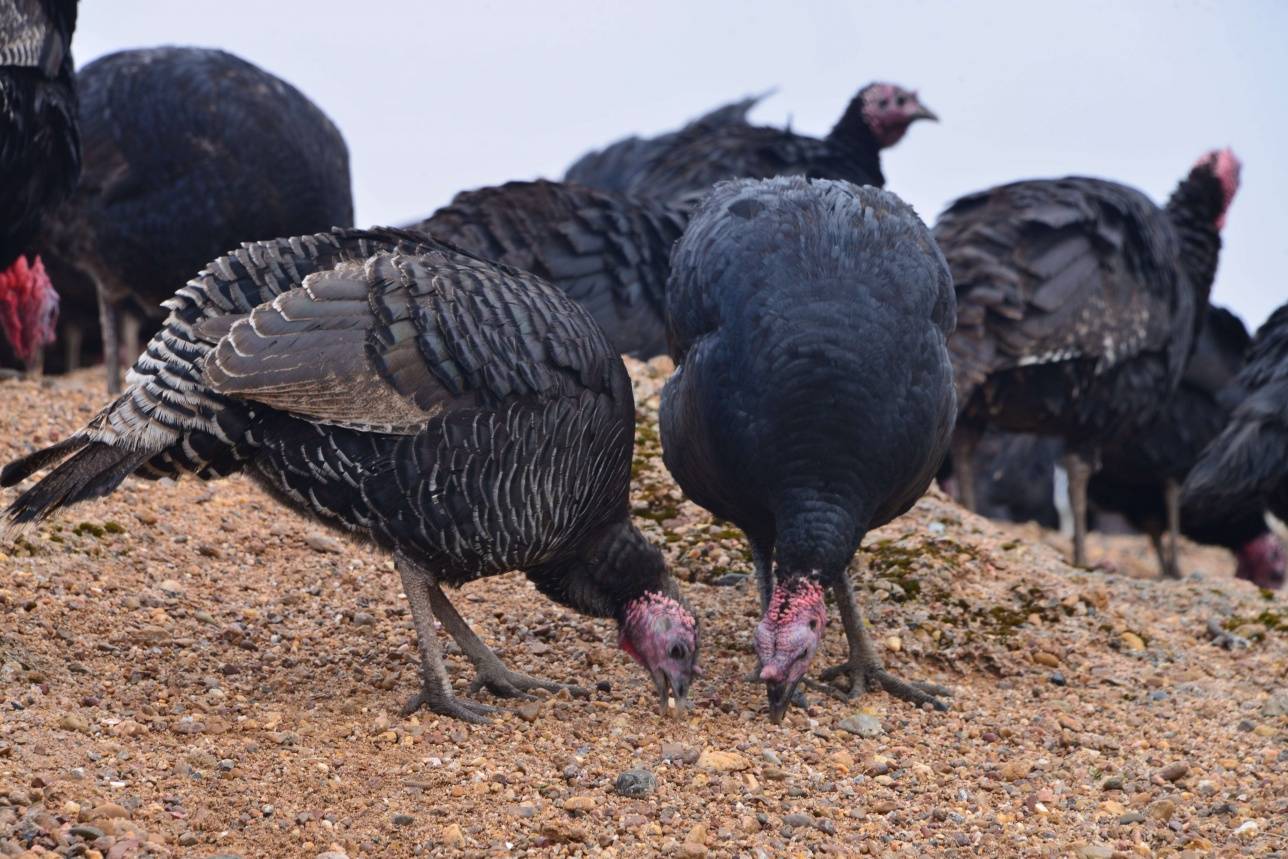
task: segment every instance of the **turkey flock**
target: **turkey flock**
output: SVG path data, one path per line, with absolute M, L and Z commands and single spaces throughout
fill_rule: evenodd
M 426 219 L 399 227 L 354 228 L 347 147 L 337 127 L 295 87 L 224 51 L 173 47 L 121 51 L 73 69 L 74 0 L 0 0 L 0 318 L 5 362 L 30 375 L 103 362 L 111 401 L 78 432 L 5 465 L 0 484 L 12 488 L 49 468 L 3 512 L 8 537 L 69 505 L 113 492 L 126 477 L 214 479 L 243 472 L 300 515 L 381 547 L 394 559 L 418 638 L 422 684 L 406 706 L 477 723 L 495 711 L 471 693 L 510 697 L 574 687 L 508 669 L 456 611 L 443 587 L 520 570 L 540 594 L 582 614 L 615 620 L 621 648 L 647 671 L 662 710 L 683 708 L 699 671 L 702 629 L 662 555 L 630 520 L 635 408 L 622 356 L 674 359 L 659 413 L 664 463 L 687 497 L 746 534 L 760 591 L 753 680 L 766 686 L 768 717 L 777 723 L 807 685 L 843 698 L 878 689 L 921 707 L 944 709 L 950 690 L 890 673 L 873 645 L 850 575 L 866 533 L 905 513 L 937 478 L 968 509 L 1058 527 L 1055 474 L 1067 475 L 1074 564 L 1088 566 L 1087 528 L 1114 513 L 1153 539 L 1164 576 L 1179 577 L 1178 536 L 1231 549 L 1239 577 L 1266 589 L 1283 587 L 1286 555 L 1268 515 L 1288 519 L 1288 304 L 1251 336 L 1235 315 L 1210 303 L 1225 220 L 1239 188 L 1241 163 L 1229 148 L 1201 154 L 1161 205 L 1124 183 L 1091 177 L 1025 179 L 962 196 L 930 228 L 886 186 L 880 158 L 919 122 L 939 120 L 914 91 L 882 81 L 861 88 L 822 139 L 748 121 L 762 95 L 727 104 L 658 137 L 625 139 L 579 158 L 563 177 L 465 191 Z M 829 622 L 829 593 L 848 643 L 848 659 L 809 678 Z M 474 665 L 476 677 L 462 696 L 446 674 L 436 621 Z

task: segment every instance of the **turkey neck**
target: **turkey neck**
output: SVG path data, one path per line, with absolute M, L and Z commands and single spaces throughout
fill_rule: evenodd
M 880 146 L 862 114 L 862 94 L 853 98 L 840 118 L 825 138 L 835 157 L 872 176 L 877 186 L 884 186 L 884 180 L 880 163 Z
M 678 592 L 667 571 L 661 554 L 630 521 L 623 510 L 622 517 L 584 539 L 574 556 L 527 570 L 527 574 L 540 591 L 548 597 L 585 615 L 622 620 L 624 609 L 632 601 L 647 592 L 657 592 L 678 598 Z
M 843 575 L 861 540 L 863 531 L 857 527 L 854 515 L 841 504 L 832 502 L 821 493 L 797 490 L 785 493 L 777 517 L 777 532 L 775 544 L 775 574 L 778 581 L 788 582 L 802 578 L 817 578 L 830 585 Z
M 1214 278 L 1221 246 L 1221 238 L 1215 224 L 1221 213 L 1224 200 L 1220 183 L 1209 171 L 1196 169 L 1179 184 L 1166 205 L 1166 211 L 1177 232 L 1180 244 L 1180 261 L 1191 281 L 1197 308 L 1206 307 Z M 1195 313 L 1195 331 L 1200 330 L 1205 313 Z

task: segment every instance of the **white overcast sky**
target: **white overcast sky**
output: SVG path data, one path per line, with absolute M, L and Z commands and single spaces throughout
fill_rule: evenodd
M 777 92 L 752 118 L 823 135 L 861 85 L 880 78 L 917 88 L 943 122 L 918 125 L 883 161 L 888 184 L 929 220 L 960 193 L 1019 178 L 1076 174 L 1103 176 L 1137 186 L 1161 202 L 1204 150 L 1231 144 L 1244 162 L 1243 185 L 1229 218 L 1213 300 L 1232 306 L 1253 327 L 1288 296 L 1288 3 L 1281 0 L 1082 0 L 1058 3 L 1021 0 L 842 2 L 763 0 L 510 0 L 345 0 L 82 0 L 74 50 L 79 65 L 121 48 L 174 44 L 218 47 L 232 51 L 295 84 L 335 119 L 350 145 L 359 225 L 399 223 L 434 210 L 462 189 L 539 176 L 558 177 L 578 154 L 627 134 L 664 132 L 717 104 L 776 86 Z

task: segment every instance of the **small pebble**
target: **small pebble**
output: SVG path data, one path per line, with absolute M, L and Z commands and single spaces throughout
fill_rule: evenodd
M 615 783 L 615 792 L 628 797 L 640 797 L 652 794 L 656 788 L 657 783 L 654 774 L 648 770 L 640 768 L 636 768 L 625 771 L 618 776 Z
M 414 818 L 410 815 L 401 813 L 393 816 L 392 821 L 395 826 L 402 827 L 409 826 L 414 822 Z
M 871 714 L 859 713 L 843 719 L 836 724 L 840 729 L 862 737 L 869 738 L 880 736 L 884 731 L 880 720 Z

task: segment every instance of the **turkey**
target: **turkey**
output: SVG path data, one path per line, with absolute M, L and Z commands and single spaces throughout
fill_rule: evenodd
M 571 183 L 517 182 L 458 194 L 451 203 L 412 227 L 486 258 L 524 269 L 561 288 L 596 318 L 617 351 L 644 360 L 666 352 L 663 302 L 671 248 L 684 229 L 687 217 L 683 210 L 657 202 L 596 190 Z
M 966 506 L 974 509 L 971 453 L 978 432 L 988 427 L 1062 437 L 1074 525 L 1074 564 L 1086 567 L 1086 488 L 1104 446 L 1140 432 L 1156 418 L 1179 383 L 1207 305 L 1221 244 L 1220 231 L 1239 182 L 1240 162 L 1228 148 L 1203 155 L 1161 209 L 1140 192 L 1110 181 L 1080 177 L 1016 182 L 964 197 L 949 205 L 934 232 L 953 272 L 958 306 L 958 327 L 951 340 L 960 409 L 953 459 Z
M 671 148 L 683 142 L 728 126 L 747 126 L 746 115 L 762 100 L 771 93 L 767 92 L 719 107 L 690 122 L 677 131 L 667 133 L 654 138 L 628 137 L 603 149 L 586 153 L 565 172 L 564 181 L 611 192 L 628 193 L 636 180 L 649 164 Z
M 654 157 L 627 190 L 634 194 L 691 203 L 719 180 L 739 177 L 762 178 L 791 174 L 815 178 L 843 179 L 859 185 L 883 186 L 885 181 L 880 162 L 880 151 L 899 142 L 911 124 L 920 119 L 937 120 L 936 115 L 920 103 L 917 94 L 890 83 L 872 83 L 858 92 L 827 136 L 821 139 L 795 134 L 792 130 L 738 123 L 719 125 L 706 132 L 685 137 Z
M 670 692 L 684 705 L 697 654 L 697 628 L 658 552 L 630 522 L 627 504 L 633 441 L 634 404 L 625 368 L 590 317 L 561 292 L 526 273 L 482 261 L 445 244 L 408 232 L 335 230 L 330 233 L 252 243 L 214 262 L 166 303 L 170 316 L 133 368 L 129 389 L 70 438 L 11 463 L 0 474 L 0 485 L 11 487 L 45 466 L 58 466 L 8 506 L 10 528 L 38 521 L 59 508 L 112 492 L 127 475 L 215 478 L 245 470 L 282 502 L 323 523 L 373 541 L 393 553 L 412 612 L 422 660 L 423 690 L 408 704 L 476 723 L 493 708 L 453 695 L 433 630 L 436 616 L 478 670 L 471 691 L 484 687 L 503 697 L 562 686 L 510 671 L 472 631 L 440 589 L 516 569 L 523 571 L 541 593 L 584 614 L 617 620 L 621 647 L 648 669 L 665 706 Z
M 53 341 L 60 300 L 39 256 L 31 254 L 46 215 L 73 191 L 82 167 L 71 45 L 77 14 L 76 0 L 0 0 L 0 189 L 0 328 L 14 357 L 32 373 L 39 373 L 43 366 L 44 347 Z
M 87 65 L 78 74 L 85 167 L 79 189 L 47 225 L 47 250 L 91 276 L 97 287 L 110 392 L 120 390 L 119 333 L 131 361 L 138 352 L 140 320 L 129 311 L 118 333 L 118 317 L 128 302 L 159 321 L 163 314 L 160 304 L 200 266 L 246 241 L 310 233 L 353 224 L 347 147 L 333 123 L 296 88 L 235 56 L 218 50 L 165 47 L 112 53 Z
M 1253 502 L 1264 506 L 1279 519 L 1288 521 L 1288 303 L 1276 310 L 1257 332 L 1244 367 L 1236 379 L 1243 396 L 1234 407 L 1229 421 L 1222 431 L 1205 449 L 1186 479 L 1182 497 L 1185 516 L 1204 519 Z
M 1180 486 L 1204 449 L 1225 427 L 1238 394 L 1235 378 L 1243 366 L 1251 339 L 1242 322 L 1228 310 L 1215 306 L 1209 309 L 1194 351 L 1176 391 L 1154 422 L 1135 437 L 1103 448 L 1101 470 L 1089 481 L 1089 500 L 1099 509 L 1122 513 L 1134 528 L 1151 536 L 1164 576 L 1180 578 L 1177 538 L 1182 533 L 1199 543 L 1224 546 L 1237 555 L 1237 577 L 1271 588 L 1283 584 L 1284 554 L 1278 539 L 1267 528 L 1260 498 L 1236 499 L 1199 517 L 1196 510 L 1182 520 L 1180 506 Z
M 746 532 L 760 585 L 762 618 L 755 632 L 759 679 L 767 684 L 771 720 L 780 721 L 822 641 L 827 618 L 823 588 L 834 592 L 849 644 L 849 660 L 822 675 L 848 678 L 850 697 L 874 684 L 905 700 L 943 707 L 940 687 L 904 682 L 885 671 L 864 626 L 847 570 L 866 532 L 907 511 L 932 481 L 949 444 L 955 413 L 953 378 L 946 342 L 955 322 L 950 273 L 929 231 L 912 210 L 891 193 L 838 181 L 782 178 L 723 182 L 703 201 L 674 252 L 667 295 L 668 331 L 677 368 L 664 390 L 659 418 L 665 464 L 690 499 Z

